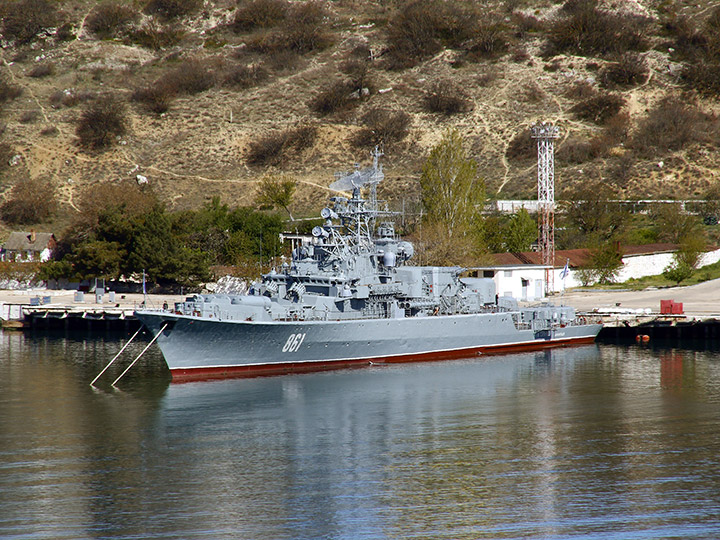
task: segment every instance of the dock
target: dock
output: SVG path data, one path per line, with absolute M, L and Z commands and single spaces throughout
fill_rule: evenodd
M 20 330 L 27 329 L 101 332 L 106 331 L 118 331 L 127 332 L 136 330 L 141 324 L 133 312 L 144 305 L 151 308 L 171 307 L 184 298 L 179 295 L 110 294 L 96 295 L 92 293 L 79 294 L 75 291 L 62 291 L 30 290 L 28 291 L 0 291 L 0 323 L 4 330 Z

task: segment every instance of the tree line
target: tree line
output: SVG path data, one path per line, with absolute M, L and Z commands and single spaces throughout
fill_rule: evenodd
M 103 278 L 108 280 L 137 279 L 143 271 L 151 283 L 166 287 L 176 285 L 193 286 L 211 279 L 211 267 L 217 265 L 231 265 L 256 275 L 267 261 L 282 254 L 279 236 L 283 229 L 283 220 L 279 215 L 256 211 L 247 207 L 230 208 L 216 197 L 197 210 L 168 211 L 150 191 L 131 186 L 107 185 L 99 187 L 84 198 L 80 216 L 62 236 L 52 262 L 45 264 L 41 270 L 40 279 L 66 278 L 73 279 Z

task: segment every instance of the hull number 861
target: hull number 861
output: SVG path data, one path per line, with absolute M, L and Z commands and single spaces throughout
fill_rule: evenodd
M 305 338 L 306 333 L 299 333 L 295 334 L 291 334 L 288 338 L 282 349 L 282 352 L 297 352 Z

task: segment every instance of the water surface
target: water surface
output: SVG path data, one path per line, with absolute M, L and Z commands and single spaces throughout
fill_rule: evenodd
M 151 352 L 113 391 L 108 384 L 120 371 L 112 369 L 95 390 L 88 384 L 122 344 L 116 340 L 54 338 L 5 333 L 0 334 L 0 538 L 251 538 L 255 539 L 366 538 L 594 538 L 598 539 L 720 538 L 720 357 L 717 352 L 610 346 L 593 346 L 455 361 L 388 366 L 302 375 L 170 385 L 157 352 Z

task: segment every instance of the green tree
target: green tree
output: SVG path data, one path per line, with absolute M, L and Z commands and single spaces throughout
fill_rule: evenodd
M 615 282 L 622 267 L 622 256 L 618 248 L 620 243 L 616 241 L 604 241 L 596 238 L 589 249 L 589 257 L 587 261 L 580 270 L 579 274 L 582 284 L 587 285 L 592 281 L 596 281 L 600 284 L 609 284 Z
M 120 243 L 116 242 L 110 242 L 103 240 L 96 240 L 79 244 L 73 251 L 73 269 L 76 274 L 86 278 L 95 278 L 116 279 L 120 277 L 120 272 L 122 261 L 127 254 Z
M 679 244 L 683 242 L 683 239 L 693 236 L 702 236 L 701 220 L 698 216 L 690 214 L 684 210 L 681 203 L 657 203 L 651 209 L 651 216 L 660 240 Z
M 478 176 L 476 162 L 466 156 L 461 135 L 455 129 L 445 132 L 440 142 L 432 149 L 423 169 L 420 181 L 422 202 L 426 212 L 425 219 L 427 223 L 441 223 L 446 229 L 448 238 L 462 237 L 472 232 L 479 221 L 479 214 L 485 199 L 485 184 Z
M 290 219 L 294 220 L 289 208 L 290 207 L 297 183 L 292 177 L 285 175 L 266 175 L 260 181 L 258 190 L 255 199 L 256 204 L 261 208 L 281 208 L 288 212 Z
M 696 271 L 702 255 L 706 247 L 706 243 L 703 235 L 694 234 L 684 237 L 681 242 L 679 249 L 673 254 L 673 260 L 669 266 L 664 269 L 663 276 L 679 285 L 683 281 L 689 279 Z
M 532 243 L 536 241 L 538 229 L 537 223 L 530 215 L 526 209 L 523 208 L 509 218 L 506 228 L 505 237 L 505 247 L 508 252 L 519 252 L 528 251 Z
M 616 196 L 606 184 L 601 181 L 593 181 L 580 184 L 574 189 L 568 192 L 564 215 L 565 232 L 559 239 L 559 244 L 566 248 L 575 248 L 590 245 L 594 242 L 607 242 L 614 238 L 620 238 L 623 234 L 631 216 L 625 206 L 612 201 Z

